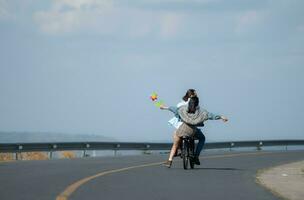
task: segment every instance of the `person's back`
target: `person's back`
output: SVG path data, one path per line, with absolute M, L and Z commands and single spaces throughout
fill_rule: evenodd
M 191 97 L 197 96 L 196 91 L 193 89 L 188 89 L 185 95 L 183 96 L 182 101 L 177 104 L 176 107 L 179 108 L 183 106 L 189 105 L 188 104 Z M 179 114 L 174 112 L 175 114 L 175 116 L 168 121 L 168 124 L 172 126 L 176 129 L 178 129 L 181 125 L 183 123 L 180 119 L 178 115 Z

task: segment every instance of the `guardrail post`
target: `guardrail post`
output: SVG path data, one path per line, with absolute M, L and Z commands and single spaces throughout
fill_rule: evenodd
M 117 152 L 121 145 L 119 144 L 117 144 L 115 149 L 114 150 L 114 156 L 117 156 Z
M 91 148 L 90 147 L 90 144 L 87 143 L 85 146 L 86 149 L 83 150 L 83 157 L 89 157 L 89 155 L 87 153 L 87 149 Z
M 21 155 L 23 147 L 22 145 L 18 145 L 18 151 L 16 153 L 16 160 L 20 160 L 18 159 L 22 160 L 22 153 Z
M 50 149 L 50 153 L 49 156 L 51 160 L 53 157 L 53 152 L 57 149 L 57 145 L 55 143 L 52 147 L 51 151 Z M 52 150 L 53 149 L 55 150 Z
M 262 150 L 263 142 L 259 142 L 258 147 L 257 145 L 257 149 L 258 151 Z
M 143 152 L 143 154 L 151 154 L 151 151 L 149 150 L 151 146 L 148 144 L 147 143 L 146 148 Z
M 230 151 L 232 151 L 232 149 L 235 145 L 232 141 L 230 144 Z
M 89 149 L 90 148 L 90 144 L 86 144 L 86 148 Z M 86 157 L 87 157 L 91 156 L 89 154 L 85 154 Z M 85 153 L 87 152 L 85 149 Z

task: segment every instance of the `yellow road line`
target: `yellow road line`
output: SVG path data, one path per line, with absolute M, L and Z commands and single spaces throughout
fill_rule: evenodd
M 161 164 L 165 162 L 159 162 L 155 163 L 152 163 L 135 166 L 128 167 L 119 169 L 111 170 L 99 173 L 95 175 L 90 176 L 77 181 L 74 183 L 70 185 L 61 193 L 56 197 L 56 200 L 68 200 L 68 199 L 71 195 L 73 193 L 81 186 L 90 181 L 96 178 L 106 175 L 124 171 L 141 168 L 155 166 L 156 166 Z M 252 153 L 242 153 L 226 155 L 208 156 L 204 156 L 203 159 L 217 158 L 230 157 L 244 156 L 251 155 L 262 155 L 272 153 L 274 152 L 254 152 Z
M 154 166 L 161 164 L 165 162 L 156 162 L 158 163 L 153 163 L 141 165 L 128 167 L 114 170 L 111 170 L 99 173 L 95 175 L 87 177 L 76 182 L 67 187 L 60 195 L 56 197 L 56 200 L 67 200 L 70 195 L 74 192 L 82 185 L 86 183 L 91 180 L 96 178 L 102 176 L 115 173 L 129 170 L 139 168 Z

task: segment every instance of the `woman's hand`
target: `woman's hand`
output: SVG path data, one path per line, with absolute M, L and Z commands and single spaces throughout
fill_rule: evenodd
M 163 110 L 167 110 L 168 108 L 168 107 L 162 104 L 161 106 L 160 104 L 160 109 Z
M 226 123 L 228 120 L 228 118 L 224 116 L 221 116 L 222 121 Z

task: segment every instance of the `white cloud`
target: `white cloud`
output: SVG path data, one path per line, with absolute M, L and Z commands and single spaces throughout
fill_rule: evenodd
M 97 18 L 103 18 L 104 21 L 107 15 L 112 12 L 112 2 L 109 0 L 54 0 L 51 9 L 46 11 L 41 11 L 34 13 L 34 19 L 38 24 L 41 30 L 47 33 L 51 33 L 53 34 L 70 32 L 84 28 L 93 24 L 97 24 Z
M 161 3 L 193 3 L 191 2 L 198 3 L 204 3 L 217 2 L 221 0 L 139 0 L 142 2 L 147 3 L 145 4 L 150 3 L 158 4 Z
M 9 17 L 8 4 L 7 0 L 0 0 L 0 19 L 5 19 Z
M 34 13 L 34 20 L 38 25 L 40 30 L 49 34 L 60 34 L 80 32 L 87 32 L 108 35 L 117 35 L 131 37 L 142 37 L 153 34 L 157 37 L 168 38 L 176 35 L 181 25 L 183 16 L 180 14 L 152 10 L 148 10 L 115 4 L 110 0 L 54 0 L 50 8 L 45 11 L 39 11 Z
M 256 11 L 248 11 L 244 13 L 237 17 L 237 22 L 235 30 L 236 33 L 240 34 L 246 32 L 250 30 L 260 22 L 263 17 L 264 16 L 260 13 Z
M 183 15 L 174 13 L 168 13 L 164 15 L 161 20 L 161 28 L 160 35 L 165 38 L 172 37 L 176 36 L 181 25 L 183 17 Z

